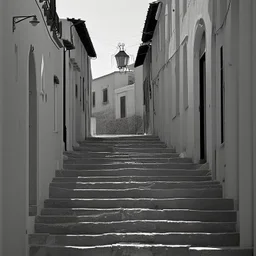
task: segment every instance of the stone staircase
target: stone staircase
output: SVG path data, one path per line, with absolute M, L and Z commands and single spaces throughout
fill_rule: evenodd
M 211 171 L 202 169 L 199 165 L 192 163 L 190 159 L 181 159 L 172 149 L 168 149 L 156 136 L 134 136 L 133 137 L 93 138 L 81 143 L 74 151 L 67 153 L 68 158 L 65 162 L 64 170 L 57 170 L 55 177 L 50 185 L 50 198 L 45 201 L 45 206 L 40 215 L 36 217 L 35 234 L 30 235 L 30 256 L 165 256 L 169 255 L 176 256 L 230 256 L 253 256 L 253 250 L 239 247 L 239 234 L 236 230 L 237 218 L 232 199 L 222 199 L 222 186 L 217 182 L 212 180 Z

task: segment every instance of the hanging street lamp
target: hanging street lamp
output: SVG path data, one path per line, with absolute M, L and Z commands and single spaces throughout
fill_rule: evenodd
M 127 70 L 128 69 L 127 65 L 128 67 L 130 57 L 125 51 L 124 49 L 125 45 L 125 44 L 118 43 L 120 44 L 118 44 L 119 50 L 119 51 L 115 56 L 117 64 L 118 69 L 121 71 Z

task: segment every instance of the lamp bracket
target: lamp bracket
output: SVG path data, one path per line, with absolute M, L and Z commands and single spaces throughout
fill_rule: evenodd
M 27 16 L 14 16 L 13 19 L 13 32 L 14 32 L 16 28 L 16 24 L 17 24 L 27 19 L 32 18 L 36 18 L 36 15 L 31 15 Z

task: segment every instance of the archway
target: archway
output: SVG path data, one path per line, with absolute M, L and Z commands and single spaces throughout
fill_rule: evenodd
M 37 193 L 38 183 L 37 173 L 38 165 L 38 156 L 37 151 L 38 153 L 37 140 L 38 136 L 37 117 L 37 89 L 36 70 L 36 66 L 33 46 L 31 46 L 29 54 L 29 215 L 34 217 L 37 213 L 37 201 L 38 191 Z
M 194 142 L 199 144 L 195 146 L 198 150 L 198 158 L 201 163 L 207 162 L 207 136 L 206 113 L 206 38 L 205 23 L 201 18 L 197 24 L 195 37 L 194 54 L 194 79 L 195 101 L 195 121 L 196 127 L 195 131 L 196 133 L 195 135 L 196 141 Z

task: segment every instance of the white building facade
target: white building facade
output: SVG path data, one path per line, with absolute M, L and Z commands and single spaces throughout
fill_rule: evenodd
M 49 185 L 55 175 L 56 169 L 62 169 L 63 162 L 63 57 L 62 26 L 56 11 L 56 5 L 55 1 L 26 0 L 22 1 L 9 0 L 0 2 L 0 98 L 0 189 L 0 255 L 11 256 L 16 255 L 27 256 L 29 252 L 28 241 L 28 235 L 34 232 L 35 217 L 43 207 L 45 199 L 49 198 Z M 87 67 L 81 67 L 82 70 L 88 70 L 86 86 L 90 81 L 90 65 L 88 60 Z M 34 16 L 15 24 L 12 22 L 20 20 L 17 16 L 30 16 Z M 80 116 L 82 128 L 90 125 L 81 117 L 82 113 L 76 113 Z M 40 22 L 34 26 L 28 22 L 34 19 Z M 76 137 L 77 140 L 86 136 L 85 128 L 84 133 Z M 90 105 L 90 93 L 88 92 L 86 104 Z M 90 111 L 88 106 L 88 116 Z
M 91 114 L 92 110 L 91 107 L 92 81 L 91 62 L 91 58 L 96 58 L 96 53 L 84 21 L 75 19 L 69 19 L 67 20 L 62 20 L 63 41 L 65 46 L 64 57 L 64 71 L 65 100 L 64 107 L 65 109 L 63 126 L 64 132 L 64 144 L 65 150 L 72 150 L 73 146 L 77 146 L 77 142 L 84 140 L 91 135 Z
M 124 73 L 116 72 L 111 73 L 93 80 L 92 91 L 92 113 L 95 120 L 96 130 L 96 134 L 135 134 L 141 131 L 142 117 L 139 112 L 136 112 L 136 107 L 135 98 L 136 89 L 135 75 L 134 71 L 129 71 Z
M 214 178 L 223 183 L 224 197 L 234 199 L 239 213 L 238 220 L 241 246 L 255 247 L 256 243 L 256 133 L 256 107 L 254 98 L 256 97 L 255 82 L 255 50 L 256 34 L 255 25 L 256 5 L 255 1 L 227 0 L 167 0 L 150 4 L 142 38 L 142 44 L 139 51 L 148 48 L 145 53 L 137 56 L 137 65 L 143 65 L 145 105 L 147 109 L 147 130 L 157 135 L 171 147 L 175 149 L 184 156 L 191 157 L 195 163 L 205 163 L 209 165 Z

